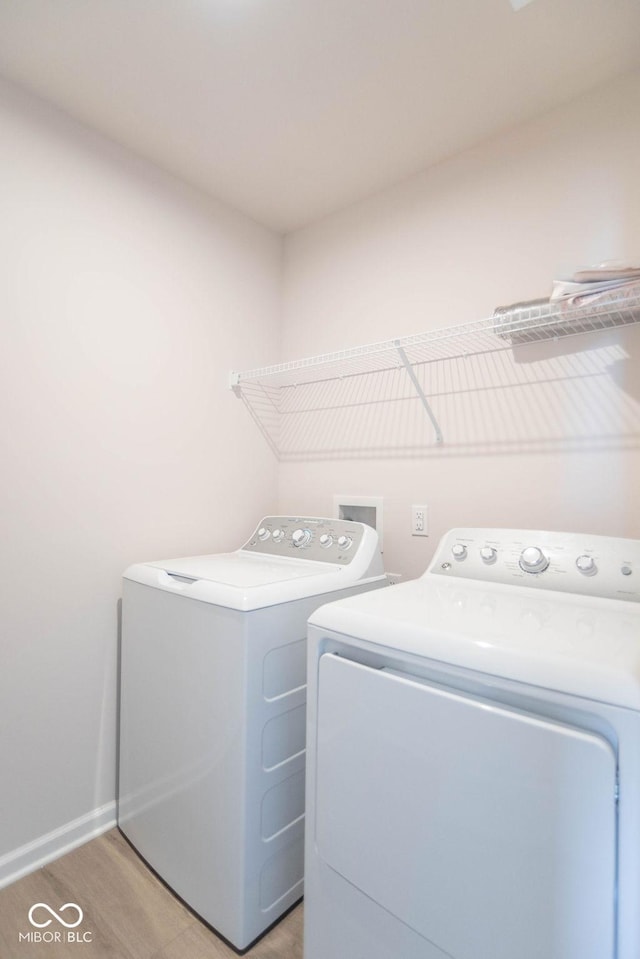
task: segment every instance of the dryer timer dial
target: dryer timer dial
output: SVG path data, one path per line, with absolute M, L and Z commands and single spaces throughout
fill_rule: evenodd
M 520 556 L 520 566 L 525 572 L 532 573 L 538 573 L 544 571 L 549 566 L 549 559 L 540 548 L 531 546 L 524 549 Z

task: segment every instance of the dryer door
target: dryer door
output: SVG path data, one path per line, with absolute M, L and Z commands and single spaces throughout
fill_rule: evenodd
M 598 735 L 432 684 L 409 675 L 369 667 L 326 653 L 319 664 L 319 681 L 315 839 L 319 856 L 348 882 L 454 959 L 612 959 L 615 953 L 616 808 L 616 756 L 610 744 Z

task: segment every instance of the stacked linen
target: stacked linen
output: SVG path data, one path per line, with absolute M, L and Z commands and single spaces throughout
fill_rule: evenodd
M 554 281 L 550 298 L 517 303 L 495 309 L 493 320 L 493 333 L 514 344 L 554 336 L 583 332 L 640 322 L 640 261 L 634 265 L 610 262 L 575 272 L 570 279 Z
M 603 300 L 615 302 L 619 296 L 622 300 L 640 298 L 640 265 L 623 263 L 616 261 L 609 261 L 596 266 L 579 270 L 568 280 L 554 280 L 550 301 L 555 302 L 561 307 L 589 304 Z

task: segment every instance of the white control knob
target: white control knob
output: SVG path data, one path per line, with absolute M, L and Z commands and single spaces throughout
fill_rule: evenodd
M 266 527 L 261 527 L 258 531 L 258 539 L 262 541 L 268 540 L 271 534 L 269 529 L 265 528 Z
M 294 547 L 300 548 L 309 544 L 313 535 L 310 530 L 305 528 L 305 529 L 300 528 L 294 531 L 292 535 L 292 540 Z
M 534 573 L 538 573 L 543 571 L 549 566 L 549 560 L 539 547 L 527 547 L 522 552 L 520 558 L 520 566 L 525 572 Z
M 580 572 L 586 575 L 594 575 L 597 571 L 597 567 L 595 561 L 592 557 L 585 554 L 580 556 L 576 560 L 576 566 Z
M 451 551 L 456 560 L 462 560 L 466 558 L 467 554 L 467 548 L 462 544 L 455 544 Z
M 277 543 L 281 542 L 284 538 L 285 534 L 283 530 L 277 528 L 273 531 L 272 535 L 273 541 Z
M 497 552 L 495 548 L 488 546 L 486 546 L 480 549 L 480 555 L 482 559 L 485 563 L 490 564 L 496 561 L 497 556 Z
M 320 536 L 319 541 L 321 548 L 328 548 L 332 546 L 333 542 L 333 537 L 329 534 L 325 533 Z
M 353 541 L 351 537 L 347 535 L 342 535 L 337 539 L 337 544 L 338 548 L 346 550 L 350 548 Z

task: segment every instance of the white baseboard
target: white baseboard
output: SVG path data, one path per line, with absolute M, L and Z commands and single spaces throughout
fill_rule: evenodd
M 112 828 L 116 825 L 116 804 L 114 800 L 0 857 L 0 889 L 10 884 Z

